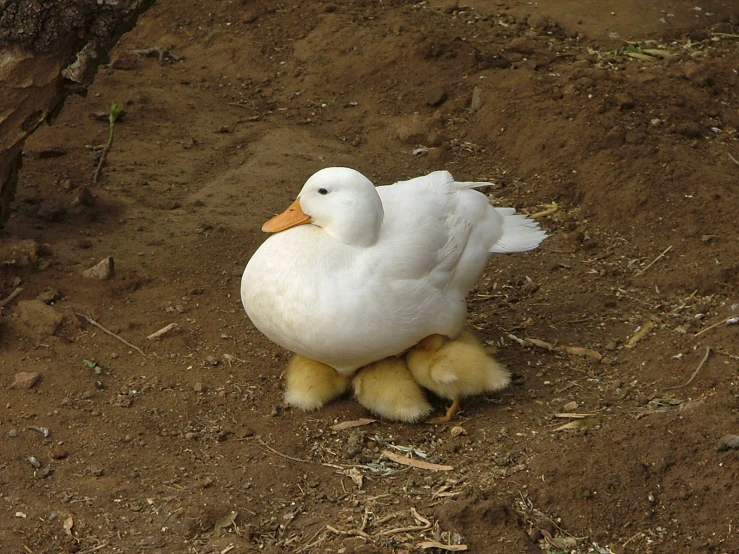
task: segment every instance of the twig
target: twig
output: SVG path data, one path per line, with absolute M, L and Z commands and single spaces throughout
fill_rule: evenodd
M 89 554 L 105 547 L 108 545 L 108 542 L 105 542 L 93 547 L 81 551 L 77 554 Z
M 671 245 L 668 247 L 661 253 L 650 263 L 645 267 L 638 271 L 636 273 L 637 276 L 642 274 L 645 272 L 668 252 L 673 248 L 673 245 Z
M 694 335 L 694 338 L 706 332 L 727 322 L 737 316 L 728 316 L 722 320 L 700 331 Z
M 91 318 L 83 314 L 79 313 L 75 313 L 76 316 L 85 320 L 90 324 L 96 327 L 102 331 L 118 340 L 139 353 L 144 357 L 147 355 L 140 348 L 132 344 L 124 339 L 118 335 L 107 329 L 97 322 Z
M 706 347 L 706 352 L 703 358 L 693 373 L 690 377 L 684 384 L 666 388 L 665 391 L 674 390 L 682 388 L 689 386 L 707 360 L 709 356 L 711 351 L 711 347 Z
M 359 530 L 350 530 L 348 531 L 340 530 L 329 525 L 326 525 L 326 529 L 333 533 L 346 536 L 358 536 L 363 538 L 366 540 L 371 540 L 371 538 L 368 534 L 363 531 Z
M 257 438 L 257 442 L 270 451 L 275 454 L 287 459 L 298 462 L 305 463 L 313 464 L 314 462 L 307 460 L 294 457 L 281 453 L 264 442 L 261 438 Z
M 22 291 L 22 287 L 18 287 L 13 291 L 4 299 L 0 301 L 0 308 L 4 307 L 14 300 Z
M 733 162 L 739 166 L 739 160 L 735 159 L 729 152 L 728 155 Z
M 177 323 L 170 323 L 170 324 L 162 328 L 148 336 L 147 337 L 148 340 L 158 339 L 159 338 L 173 329 L 177 327 Z

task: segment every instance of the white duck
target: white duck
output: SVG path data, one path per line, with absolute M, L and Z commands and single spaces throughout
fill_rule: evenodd
M 241 295 L 245 310 L 255 326 L 271 340 L 286 349 L 335 368 L 339 373 L 350 373 L 377 360 L 402 353 L 429 335 L 437 334 L 455 338 L 462 332 L 466 317 L 466 296 L 482 273 L 490 252 L 515 252 L 535 249 L 546 236 L 536 222 L 507 208 L 494 208 L 485 195 L 472 189 L 489 184 L 456 182 L 448 171 L 437 171 L 425 176 L 376 188 L 365 176 L 350 168 L 325 168 L 308 179 L 297 198 L 286 211 L 265 223 L 261 230 L 273 233 L 259 248 L 248 262 L 242 278 Z

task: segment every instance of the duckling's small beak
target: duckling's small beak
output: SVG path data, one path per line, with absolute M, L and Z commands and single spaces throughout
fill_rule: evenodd
M 302 210 L 299 199 L 296 199 L 285 211 L 264 223 L 262 227 L 263 232 L 273 233 L 282 231 L 295 226 L 312 222 L 311 217 L 305 214 Z

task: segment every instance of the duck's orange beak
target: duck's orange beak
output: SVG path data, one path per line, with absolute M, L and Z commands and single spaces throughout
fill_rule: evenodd
M 273 233 L 282 231 L 298 225 L 310 223 L 312 219 L 302 211 L 299 199 L 296 199 L 285 211 L 264 223 L 262 227 L 263 232 Z

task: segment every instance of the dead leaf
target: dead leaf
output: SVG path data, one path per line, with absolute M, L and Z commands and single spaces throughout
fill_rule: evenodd
M 74 536 L 72 532 L 72 530 L 74 526 L 74 522 L 73 518 L 70 514 L 65 520 L 63 524 L 64 531 L 65 531 L 67 535 L 74 538 Z
M 451 551 L 468 551 L 468 546 L 464 544 L 456 545 L 448 545 L 435 541 L 425 541 L 418 544 L 417 543 L 417 547 L 424 549 L 437 548 L 442 550 Z
M 388 450 L 383 450 L 382 455 L 397 463 L 421 469 L 425 469 L 439 471 L 450 471 L 454 469 L 453 466 L 441 465 L 410 458 L 397 454 Z
M 346 471 L 345 474 L 352 479 L 353 482 L 357 485 L 358 489 L 362 489 L 363 483 L 363 475 L 355 466 Z
M 574 346 L 565 346 L 563 347 L 557 348 L 570 354 L 589 357 L 599 361 L 602 359 L 602 355 L 598 352 L 594 350 L 586 348 Z
M 347 429 L 367 425 L 378 421 L 374 419 L 362 418 L 363 419 L 342 422 L 334 425 L 331 428 L 331 430 L 338 431 Z
M 577 419 L 554 429 L 554 431 L 571 430 L 584 430 L 592 427 L 598 424 L 599 422 L 597 418 L 585 418 L 581 419 Z
M 588 413 L 554 413 L 554 417 L 558 418 L 571 419 L 582 419 L 594 416 L 596 414 Z

